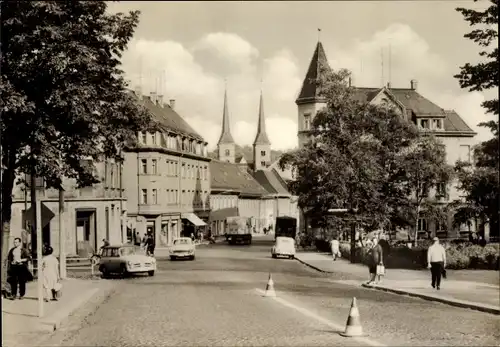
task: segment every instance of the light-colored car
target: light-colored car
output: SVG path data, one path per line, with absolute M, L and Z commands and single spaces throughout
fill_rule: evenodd
M 191 239 L 187 237 L 181 237 L 183 238 L 178 238 L 174 240 L 172 245 L 169 250 L 171 260 L 175 260 L 181 258 L 187 258 L 191 260 L 195 260 L 195 245 Z
M 135 273 L 147 273 L 151 276 L 153 276 L 155 272 L 157 264 L 156 263 L 156 259 L 153 257 L 138 253 L 133 245 L 120 245 L 116 246 L 107 246 L 102 248 L 101 259 L 100 258 L 99 270 L 104 277 L 114 273 L 124 275 Z
M 281 256 L 286 257 L 293 259 L 295 255 L 296 250 L 295 245 L 295 241 L 293 238 L 289 237 L 277 237 L 276 240 L 275 244 L 272 248 L 271 253 L 273 258 L 277 258 Z

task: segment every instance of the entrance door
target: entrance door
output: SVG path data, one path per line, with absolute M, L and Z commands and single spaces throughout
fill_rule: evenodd
M 80 257 L 87 257 L 97 250 L 96 220 L 95 215 L 95 210 L 76 210 L 76 244 L 77 252 Z
M 146 232 L 147 234 L 151 234 L 153 236 L 153 240 L 155 241 L 156 244 L 155 226 L 155 221 L 147 221 L 147 225 Z

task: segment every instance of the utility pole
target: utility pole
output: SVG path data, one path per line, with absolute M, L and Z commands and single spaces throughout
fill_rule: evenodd
M 36 242 L 37 246 L 36 248 L 37 270 L 38 311 L 38 316 L 43 318 L 44 314 L 44 307 L 43 302 L 44 296 L 43 289 L 43 285 L 42 246 L 42 231 L 41 200 L 37 199 L 36 194 L 36 180 L 34 167 L 31 171 L 31 195 L 32 207 L 34 214 L 34 224 L 36 232 Z
M 59 248 L 59 256 L 60 276 L 62 279 L 66 278 L 66 259 L 65 248 L 66 236 L 64 222 L 64 190 L 62 186 L 62 181 L 59 187 Z

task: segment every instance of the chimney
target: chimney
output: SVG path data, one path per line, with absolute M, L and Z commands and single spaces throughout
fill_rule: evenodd
M 351 87 L 352 87 L 352 77 L 349 77 L 348 80 L 348 86 Z
M 153 103 L 156 103 L 157 98 L 156 93 L 157 92 L 150 92 L 150 98 Z
M 389 81 L 387 84 L 387 88 L 390 89 L 391 88 L 391 84 Z
M 163 95 L 158 95 L 157 98 L 156 104 L 161 107 L 163 107 Z
M 411 89 L 413 90 L 417 90 L 418 82 L 417 80 L 413 79 L 411 81 Z
M 170 102 L 170 107 L 171 109 L 175 109 L 175 99 L 170 99 L 169 104 Z

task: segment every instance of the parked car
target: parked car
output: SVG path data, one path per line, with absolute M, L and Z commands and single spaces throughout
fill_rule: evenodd
M 156 269 L 156 259 L 153 257 L 138 253 L 135 246 L 131 245 L 123 245 L 111 246 L 102 247 L 101 260 L 100 258 L 99 270 L 105 278 L 112 273 L 124 275 L 135 273 L 148 273 L 149 276 L 153 276 Z
M 173 241 L 173 245 L 171 246 L 169 251 L 171 260 L 175 260 L 181 258 L 187 258 L 191 260 L 195 260 L 195 245 L 191 238 L 185 237 L 181 237 L 183 238 L 178 238 Z
M 271 252 L 272 256 L 272 258 L 277 258 L 281 256 L 286 257 L 293 259 L 295 255 L 296 249 L 295 245 L 295 241 L 293 238 L 289 237 L 283 237 L 281 236 L 276 238 L 276 240 L 275 244 L 272 248 Z

